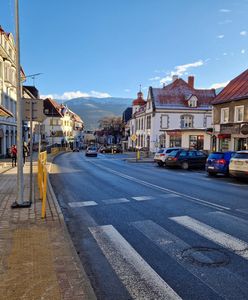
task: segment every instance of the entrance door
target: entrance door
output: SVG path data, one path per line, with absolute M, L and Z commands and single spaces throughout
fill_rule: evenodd
M 248 149 L 247 142 L 247 138 L 235 138 L 235 144 L 234 142 L 235 147 L 235 151 L 247 150 Z

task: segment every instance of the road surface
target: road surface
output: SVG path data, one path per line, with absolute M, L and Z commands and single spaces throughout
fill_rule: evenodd
M 248 291 L 248 184 L 233 179 L 221 177 L 209 178 L 204 171 L 184 171 L 180 169 L 172 169 L 160 168 L 151 163 L 129 163 L 123 160 L 123 155 L 100 155 L 96 158 L 86 157 L 81 153 L 65 153 L 56 158 L 51 181 L 60 204 L 74 244 L 92 284 L 98 299 L 114 300 L 133 299 L 247 299 Z

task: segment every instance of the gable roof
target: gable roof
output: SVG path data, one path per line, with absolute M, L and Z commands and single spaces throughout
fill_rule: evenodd
M 203 107 L 208 107 L 215 97 L 216 95 L 214 89 L 196 89 L 192 87 L 186 82 L 180 78 L 170 84 L 162 88 L 154 88 L 150 87 L 150 91 L 153 99 L 155 107 L 164 107 L 162 108 L 169 107 L 167 108 L 174 107 L 188 107 L 188 101 L 192 96 L 196 96 L 198 100 L 198 107 L 202 108 Z
M 238 76 L 232 80 L 230 82 L 217 96 L 213 101 L 212 104 L 216 104 L 234 101 L 240 100 L 246 98 L 248 98 L 248 69 L 242 73 Z
M 44 111 L 46 116 L 59 117 L 63 117 L 63 116 L 60 111 L 60 106 L 55 100 L 48 98 L 44 100 Z M 47 109 L 48 111 L 48 112 L 46 111 Z

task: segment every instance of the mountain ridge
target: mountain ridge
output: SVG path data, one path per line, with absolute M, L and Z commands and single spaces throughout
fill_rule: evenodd
M 64 101 L 60 99 L 56 100 L 58 103 L 62 103 L 70 109 L 81 117 L 84 122 L 86 130 L 94 130 L 98 128 L 98 123 L 101 118 L 108 116 L 122 116 L 123 111 L 128 107 L 132 105 L 132 100 L 134 100 L 130 98 L 114 97 L 103 98 L 89 97 L 79 97 Z

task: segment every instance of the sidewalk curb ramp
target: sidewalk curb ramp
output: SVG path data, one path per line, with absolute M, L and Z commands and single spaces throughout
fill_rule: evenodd
M 47 180 L 48 182 L 48 190 L 56 208 L 59 216 L 60 221 L 64 231 L 66 238 L 68 241 L 74 257 L 77 263 L 78 268 L 79 267 L 82 274 L 83 278 L 84 285 L 83 288 L 85 292 L 85 295 L 87 295 L 87 298 L 84 297 L 85 300 L 95 300 L 97 299 L 92 287 L 89 279 L 85 271 L 77 252 L 71 238 L 65 222 L 64 217 L 62 212 L 58 201 L 50 181 L 50 173 L 52 169 L 53 165 L 53 162 L 55 158 L 63 154 L 65 152 L 62 152 L 57 154 L 52 157 L 50 155 L 49 160 L 51 159 L 50 163 L 49 161 L 50 166 L 49 167 Z

